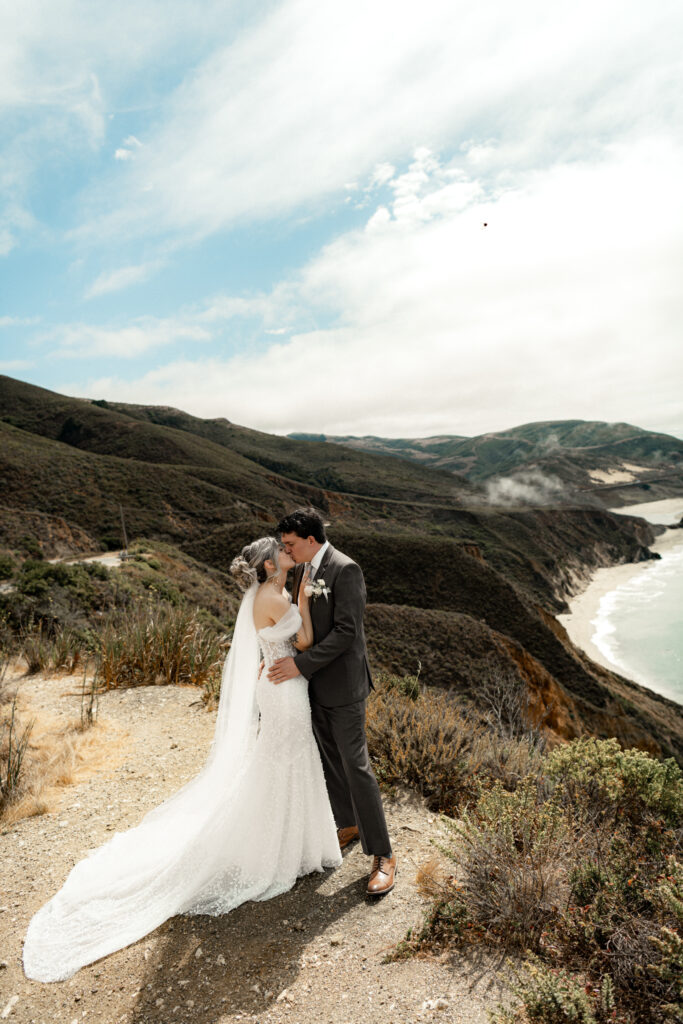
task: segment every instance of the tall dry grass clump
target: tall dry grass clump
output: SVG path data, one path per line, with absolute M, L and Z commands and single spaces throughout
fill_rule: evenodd
M 16 692 L 9 706 L 0 706 L 0 819 L 4 816 L 10 805 L 17 802 L 21 796 L 25 781 L 25 765 L 27 749 L 34 723 L 30 721 L 25 724 L 21 723 L 17 711 L 17 697 Z
M 201 622 L 196 612 L 184 606 L 176 607 L 159 604 L 139 607 L 123 615 L 115 614 L 104 621 L 95 641 L 95 666 L 100 689 L 105 690 L 120 687 L 170 684 L 200 686 L 211 686 L 219 676 L 225 649 L 225 639 Z
M 9 806 L 20 798 L 25 780 L 25 762 L 27 749 L 34 722 L 21 722 L 17 707 L 17 691 L 11 695 L 5 684 L 7 671 L 16 653 L 10 633 L 2 622 L 0 626 L 0 819 L 5 815 Z
M 20 653 L 26 664 L 26 671 L 29 676 L 50 670 L 74 673 L 81 663 L 88 658 L 89 644 L 84 635 L 70 626 L 54 622 L 49 623 L 45 620 L 35 621 L 31 618 L 21 629 L 19 635 L 19 645 Z

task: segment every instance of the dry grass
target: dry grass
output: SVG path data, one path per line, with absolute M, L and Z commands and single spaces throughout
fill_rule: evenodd
M 225 640 L 202 623 L 195 612 L 185 607 L 150 605 L 107 618 L 97 637 L 95 656 L 96 671 L 101 689 L 149 685 L 191 685 L 209 688 L 219 679 L 225 651 Z
M 11 703 L 3 707 L 0 713 L 0 814 L 8 807 L 17 800 L 21 793 L 25 776 L 25 763 L 26 753 L 34 723 L 33 721 L 22 722 L 17 710 L 17 694 L 15 693 Z
M 21 819 L 50 812 L 58 804 L 65 788 L 83 781 L 96 771 L 110 770 L 125 739 L 124 734 L 115 727 L 95 722 L 91 728 L 84 731 L 79 718 L 67 721 L 21 703 L 18 713 L 21 724 L 32 719 L 33 727 L 26 749 L 19 783 L 11 799 L 0 811 L 0 822 L 8 824 Z

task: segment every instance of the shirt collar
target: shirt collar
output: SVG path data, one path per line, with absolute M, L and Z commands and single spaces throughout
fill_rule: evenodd
M 310 563 L 313 570 L 317 572 L 326 551 L 329 546 L 329 541 L 325 541 L 324 543 L 312 558 Z

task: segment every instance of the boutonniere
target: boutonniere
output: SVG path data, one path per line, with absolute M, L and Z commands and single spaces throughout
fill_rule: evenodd
M 331 591 L 325 584 L 325 580 L 323 578 L 319 578 L 307 583 L 304 588 L 305 595 L 310 598 L 315 599 L 324 595 L 326 602 Z

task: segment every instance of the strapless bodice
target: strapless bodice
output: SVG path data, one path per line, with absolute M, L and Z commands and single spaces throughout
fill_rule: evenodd
M 264 661 L 269 665 L 279 658 L 292 656 L 297 652 L 291 640 L 301 627 L 302 622 L 301 615 L 296 605 L 292 605 L 277 623 L 257 631 L 258 638 Z

